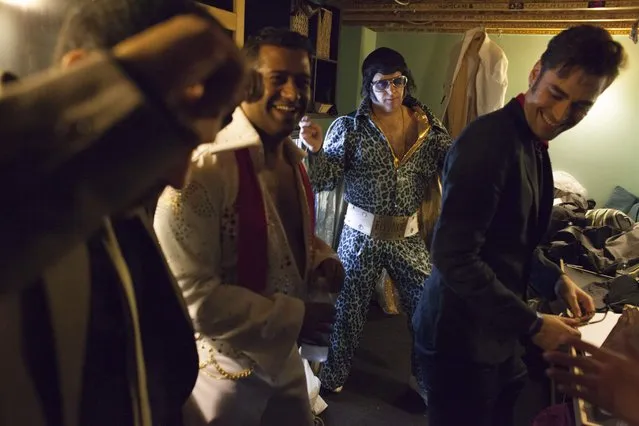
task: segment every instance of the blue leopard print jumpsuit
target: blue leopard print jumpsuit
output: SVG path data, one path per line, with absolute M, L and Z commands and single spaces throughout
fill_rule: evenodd
M 315 192 L 331 190 L 344 178 L 344 197 L 346 201 L 376 215 L 397 216 L 410 216 L 418 210 L 430 184 L 441 170 L 451 139 L 443 125 L 426 106 L 407 96 L 403 104 L 413 109 L 421 108 L 430 123 L 430 132 L 412 147 L 397 165 L 390 145 L 381 131 L 372 121 L 370 100 L 365 99 L 355 113 L 337 118 L 328 130 L 322 151 L 311 155 L 309 175 Z M 337 253 L 345 266 L 346 278 L 336 304 L 337 315 L 330 341 L 329 355 L 320 372 L 321 385 L 328 389 L 336 389 L 344 384 L 350 371 L 353 354 L 359 343 L 371 298 L 384 267 L 397 287 L 403 312 L 407 313 L 409 327 L 412 331 L 410 319 L 419 300 L 423 285 L 431 270 L 429 255 L 425 243 L 419 234 L 399 240 L 385 240 L 375 239 L 345 225 L 342 232 Z M 413 373 L 416 378 L 423 377 L 415 371 L 418 367 L 413 356 Z M 422 390 L 424 384 L 418 383 Z

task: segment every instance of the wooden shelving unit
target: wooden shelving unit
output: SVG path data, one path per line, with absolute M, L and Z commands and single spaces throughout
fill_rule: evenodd
M 309 31 L 308 36 L 315 47 L 318 54 L 312 60 L 312 96 L 310 113 L 316 118 L 327 118 L 337 116 L 338 112 L 336 106 L 336 93 L 338 70 L 338 59 L 339 40 L 341 21 L 341 13 L 339 9 L 333 7 L 325 6 L 309 19 Z M 328 42 L 328 55 L 320 56 L 321 50 L 318 45 L 318 41 L 326 42 L 320 32 L 320 23 L 322 15 L 327 10 L 331 16 L 331 22 L 330 39 Z
M 232 33 L 233 38 L 239 47 L 243 46 L 245 38 L 245 13 L 246 9 L 245 0 L 234 0 L 218 2 L 210 1 L 201 1 L 199 2 L 204 8 L 208 10 L 211 15 L 217 19 L 225 29 Z M 218 8 L 217 3 L 221 3 Z M 211 4 L 216 4 L 215 6 Z

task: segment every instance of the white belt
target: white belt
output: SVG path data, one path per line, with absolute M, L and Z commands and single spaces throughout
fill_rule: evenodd
M 419 232 L 418 219 L 418 211 L 410 216 L 391 216 L 375 215 L 364 210 L 349 203 L 346 214 L 344 223 L 348 226 L 373 238 L 384 240 L 396 240 L 406 238 L 415 235 Z

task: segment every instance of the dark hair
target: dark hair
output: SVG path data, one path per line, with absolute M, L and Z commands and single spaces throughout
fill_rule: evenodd
M 585 24 L 571 27 L 561 32 L 552 38 L 541 58 L 542 73 L 549 69 L 556 70 L 559 76 L 563 78 L 568 75 L 573 68 L 581 68 L 585 73 L 600 77 L 608 77 L 611 83 L 618 76 L 620 69 L 625 66 L 626 54 L 621 44 L 613 40 L 609 32 L 602 28 Z
M 90 50 L 111 48 L 122 41 L 175 16 L 187 14 L 194 14 L 214 20 L 204 9 L 192 1 L 186 0 L 92 0 L 70 10 L 66 17 L 58 37 L 57 43 L 54 54 L 54 63 L 58 63 L 67 52 L 76 49 L 83 49 Z
M 392 74 L 399 71 L 409 79 L 406 88 L 406 94 L 411 95 L 416 89 L 415 81 L 409 69 L 403 56 L 398 52 L 390 48 L 382 47 L 370 53 L 364 60 L 362 66 L 362 76 L 363 78 L 361 90 L 361 95 L 365 98 L 371 97 L 371 87 L 374 76 L 378 73 L 385 74 Z
M 304 50 L 311 58 L 314 54 L 313 46 L 308 37 L 285 28 L 265 27 L 256 34 L 252 36 L 247 40 L 242 49 L 247 59 L 251 62 L 256 61 L 259 57 L 259 52 L 261 47 L 267 45 L 275 46 L 295 50 Z

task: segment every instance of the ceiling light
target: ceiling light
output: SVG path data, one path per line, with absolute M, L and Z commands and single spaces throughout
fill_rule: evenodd
M 41 1 L 42 0 L 0 0 L 0 3 L 15 6 L 27 8 L 39 6 Z

